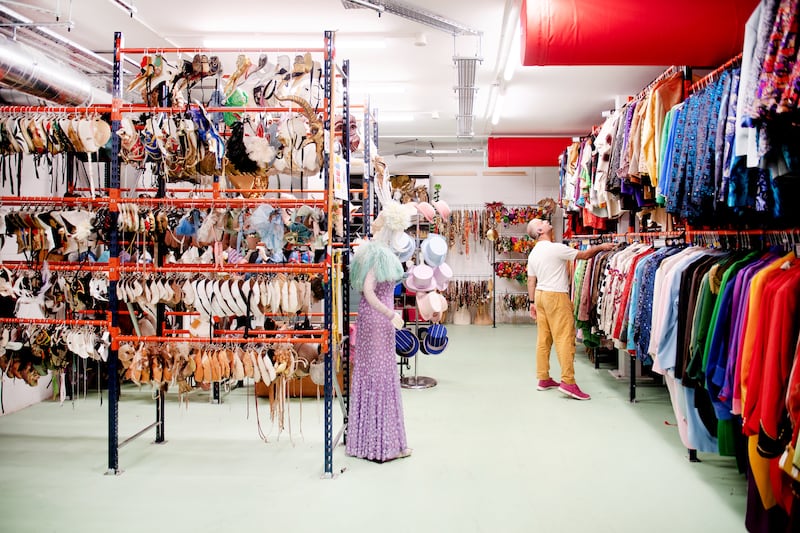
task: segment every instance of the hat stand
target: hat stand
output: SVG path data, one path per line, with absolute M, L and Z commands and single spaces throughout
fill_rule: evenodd
M 496 329 L 496 303 L 495 299 L 496 291 L 496 246 L 495 242 L 499 234 L 494 226 L 486 231 L 486 238 L 490 242 L 491 250 L 492 285 L 491 296 L 492 304 L 492 327 Z
M 401 388 L 410 389 L 427 389 L 437 386 L 437 381 L 433 378 L 418 375 L 418 361 L 420 357 L 421 350 L 414 358 L 414 372 L 413 376 L 402 376 L 402 364 L 401 367 Z M 420 240 L 419 236 L 420 226 L 419 216 L 417 216 L 415 240 L 416 240 L 416 247 L 414 255 L 415 264 L 419 264 L 420 254 Z M 414 320 L 414 333 L 418 336 L 420 325 L 419 313 L 415 311 Z

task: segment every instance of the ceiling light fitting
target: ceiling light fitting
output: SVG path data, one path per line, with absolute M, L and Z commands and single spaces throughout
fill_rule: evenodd
M 110 2 L 129 14 L 130 17 L 133 18 L 135 13 L 138 13 L 136 7 L 131 3 L 127 1 L 123 0 L 109 0 Z
M 398 0 L 374 0 L 372 3 L 365 0 L 342 0 L 343 6 L 348 9 L 363 7 L 369 8 L 378 11 L 379 15 L 385 12 L 395 15 L 426 25 L 453 35 L 483 35 L 480 31 L 432 12 Z
M 385 11 L 385 7 L 381 5 L 371 3 L 365 0 L 347 0 L 347 2 L 343 2 L 343 4 L 351 3 L 356 5 L 374 10 L 381 14 Z M 350 6 L 345 5 L 346 8 Z
M 321 48 L 323 41 L 319 35 L 312 35 L 296 34 L 282 35 L 273 33 L 269 34 L 220 34 L 203 37 L 203 46 L 209 48 L 288 49 L 304 50 Z M 355 49 L 375 49 L 387 47 L 386 39 L 381 37 L 336 36 L 336 48 L 340 50 Z
M 17 7 L 22 7 L 47 14 L 54 15 L 56 19 L 56 21 L 60 21 L 61 16 L 60 1 L 56 10 L 30 5 L 30 2 L 23 2 L 11 0 L 1 0 L 0 4 Z M 70 1 L 70 13 L 71 11 L 71 6 L 72 2 Z M 71 12 L 68 18 L 71 19 Z

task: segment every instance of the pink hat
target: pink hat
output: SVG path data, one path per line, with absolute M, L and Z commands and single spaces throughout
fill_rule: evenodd
M 442 200 L 437 201 L 433 202 L 433 206 L 443 219 L 446 220 L 450 218 L 451 210 L 449 206 L 446 202 Z
M 427 220 L 430 222 L 433 222 L 435 215 L 435 211 L 433 207 L 430 203 L 426 202 L 419 202 L 416 206 L 417 211 Z
M 436 292 L 417 293 L 416 301 L 422 320 L 431 320 L 437 322 L 441 319 L 441 314 L 448 309 L 447 301 L 444 296 Z
M 446 263 L 442 263 L 434 269 L 434 280 L 436 284 L 438 290 L 443 291 L 447 289 L 450 281 L 453 275 L 452 269 Z
M 433 269 L 427 265 L 421 264 L 413 267 L 409 273 L 408 277 L 405 281 L 405 286 L 410 290 L 414 292 L 423 292 L 430 291 L 435 289 L 435 283 L 433 277 Z

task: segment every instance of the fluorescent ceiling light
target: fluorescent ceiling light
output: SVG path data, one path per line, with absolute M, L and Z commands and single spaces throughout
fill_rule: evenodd
M 274 34 L 264 35 L 232 34 L 225 36 L 212 36 L 203 38 L 203 46 L 207 48 L 266 48 L 293 48 L 298 50 L 324 47 L 324 40 L 322 34 L 318 36 L 288 36 L 282 37 Z M 352 36 L 353 37 L 344 36 L 335 38 L 335 45 L 338 50 L 369 49 L 379 49 L 386 48 L 387 44 L 385 38 L 362 37 Z
M 404 82 L 390 83 L 364 83 L 352 82 L 351 88 L 351 92 L 361 94 L 404 94 L 406 91 L 406 85 Z
M 517 67 L 520 66 L 521 42 L 521 38 L 519 24 L 513 25 L 513 34 L 506 61 L 503 73 L 503 77 L 505 81 L 510 81 L 512 78 Z
M 410 122 L 414 120 L 414 115 L 410 112 L 378 112 L 378 122 Z
M 504 95 L 502 93 L 498 93 L 495 103 L 494 108 L 491 119 L 491 125 L 497 125 L 499 121 L 500 115 L 502 111 Z

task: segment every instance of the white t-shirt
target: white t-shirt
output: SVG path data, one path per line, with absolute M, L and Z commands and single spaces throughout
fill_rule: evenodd
M 537 280 L 536 290 L 569 293 L 570 285 L 567 268 L 567 262 L 575 259 L 579 251 L 563 244 L 542 240 L 534 246 L 528 257 L 527 272 L 528 276 L 535 276 Z

